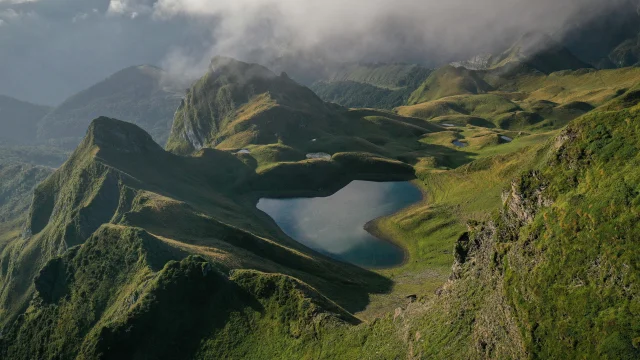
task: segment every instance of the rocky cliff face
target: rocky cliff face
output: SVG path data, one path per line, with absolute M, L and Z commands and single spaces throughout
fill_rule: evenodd
M 474 279 L 482 286 L 496 289 L 490 295 L 485 293 L 475 303 L 496 302 L 486 313 L 475 313 L 487 322 L 480 325 L 477 317 L 473 335 L 484 350 L 492 349 L 485 357 L 504 358 L 496 352 L 506 344 L 503 336 L 488 337 L 499 318 L 516 327 L 522 354 L 535 357 L 552 358 L 583 356 L 633 358 L 640 354 L 637 324 L 638 311 L 636 297 L 639 290 L 635 284 L 639 272 L 635 265 L 638 227 L 633 224 L 637 221 L 639 193 L 635 189 L 640 179 L 634 170 L 628 169 L 628 162 L 635 162 L 638 131 L 638 110 L 624 110 L 620 112 L 595 113 L 575 121 L 551 144 L 546 163 L 537 170 L 528 172 L 517 179 L 503 195 L 504 208 L 494 221 L 482 224 L 470 224 L 469 233 L 458 241 L 451 280 L 440 292 L 445 298 Z M 520 358 L 513 353 L 508 357 Z

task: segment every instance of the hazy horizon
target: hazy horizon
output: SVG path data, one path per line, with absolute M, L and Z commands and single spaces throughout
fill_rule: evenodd
M 203 73 L 211 57 L 220 54 L 285 70 L 294 62 L 301 72 L 339 62 L 407 62 L 436 66 L 455 60 L 463 60 L 472 55 L 504 48 L 524 32 L 537 31 L 549 33 L 559 40 L 579 25 L 636 4 L 636 0 L 567 0 L 563 1 L 459 0 L 452 1 L 382 0 L 327 1 L 317 4 L 309 0 L 243 0 L 226 3 L 200 0 L 0 0 L 0 45 L 5 50 L 0 57 L 0 94 L 43 105 L 56 105 L 71 95 L 126 67 L 144 64 L 157 65 L 178 76 L 194 78 Z

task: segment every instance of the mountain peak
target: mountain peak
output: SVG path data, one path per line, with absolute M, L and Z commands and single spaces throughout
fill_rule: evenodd
M 311 118 L 337 117 L 316 94 L 309 89 L 298 84 L 283 73 L 279 76 L 262 65 L 247 63 L 227 57 L 217 56 L 212 59 L 209 72 L 190 89 L 175 115 L 172 131 L 167 144 L 167 150 L 183 154 L 187 154 L 207 146 L 242 147 L 252 142 L 257 142 L 263 144 L 276 143 L 287 137 L 290 129 L 310 129 L 302 123 Z M 232 139 L 221 145 L 228 138 Z
M 463 67 L 472 70 L 498 70 L 504 74 L 511 72 L 528 71 L 533 70 L 548 74 L 554 72 L 564 70 L 575 70 L 593 67 L 578 58 L 565 47 L 547 34 L 542 32 L 528 32 L 523 35 L 508 49 L 502 53 L 497 55 L 484 54 L 476 56 L 468 60 L 451 64 L 456 67 Z
M 246 81 L 252 78 L 265 78 L 269 79 L 277 77 L 275 73 L 261 65 L 253 63 L 248 63 L 228 57 L 222 56 L 215 56 L 211 61 L 209 69 L 212 73 L 218 75 L 234 76 Z
M 161 147 L 153 141 L 152 137 L 146 132 L 135 124 L 106 117 L 100 117 L 93 120 L 88 130 L 84 141 L 97 146 L 102 149 L 110 149 L 125 153 L 139 153 L 163 151 Z
M 521 36 L 519 40 L 513 45 L 511 49 L 516 50 L 525 59 L 547 50 L 561 47 L 561 45 L 547 34 L 540 32 L 528 32 Z

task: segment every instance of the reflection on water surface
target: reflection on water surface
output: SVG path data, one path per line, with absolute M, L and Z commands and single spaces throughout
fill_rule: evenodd
M 394 213 L 421 200 L 421 192 L 410 182 L 378 182 L 354 181 L 332 196 L 319 198 L 269 199 L 260 199 L 257 207 L 272 217 L 286 234 L 307 246 L 337 259 L 365 267 L 389 267 L 403 263 L 404 251 L 389 242 L 376 238 L 364 230 L 364 225 L 371 220 Z

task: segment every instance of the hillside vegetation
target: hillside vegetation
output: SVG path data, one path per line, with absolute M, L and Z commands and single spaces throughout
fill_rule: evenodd
M 396 110 L 399 115 L 424 119 L 437 124 L 449 124 L 459 126 L 472 125 L 481 127 L 523 131 L 549 131 L 566 125 L 569 121 L 587 113 L 624 93 L 640 81 L 640 71 L 636 68 L 619 69 L 598 71 L 590 69 L 555 72 L 548 75 L 528 72 L 512 77 L 504 77 L 492 72 L 478 72 L 467 70 L 458 70 L 483 80 L 490 87 L 485 91 L 478 94 L 449 85 L 445 87 L 454 94 L 446 96 L 440 95 L 414 105 L 398 107 Z M 443 83 L 448 77 L 442 73 L 443 78 L 432 83 Z M 439 75 L 439 70 L 431 76 Z
M 405 104 L 411 94 L 426 78 L 430 74 L 431 70 L 419 65 L 401 64 L 353 64 L 344 66 L 326 79 L 315 82 L 311 88 L 319 97 L 326 101 L 335 103 L 352 108 L 373 108 L 390 109 Z
M 474 70 L 450 66 L 434 71 L 414 93 L 412 104 L 390 110 L 352 109 L 328 103 L 284 74 L 277 75 L 263 67 L 217 56 L 205 76 L 193 85 L 178 108 L 165 151 L 147 132 L 133 124 L 105 117 L 93 120 L 83 140 L 66 163 L 36 187 L 25 221 L 0 242 L 0 357 L 16 359 L 102 358 L 397 359 L 526 359 L 571 358 L 632 359 L 640 357 L 638 221 L 640 216 L 640 111 L 637 69 L 544 71 L 518 66 L 518 71 Z M 331 195 L 353 180 L 411 180 L 424 192 L 424 200 L 395 214 L 370 221 L 366 230 L 405 249 L 407 260 L 393 269 L 364 269 L 323 256 L 290 239 L 256 204 L 261 197 L 320 196 Z M 347 71 L 337 79 L 390 89 L 404 68 L 393 71 Z M 321 159 L 307 159 L 308 153 L 325 153 Z

